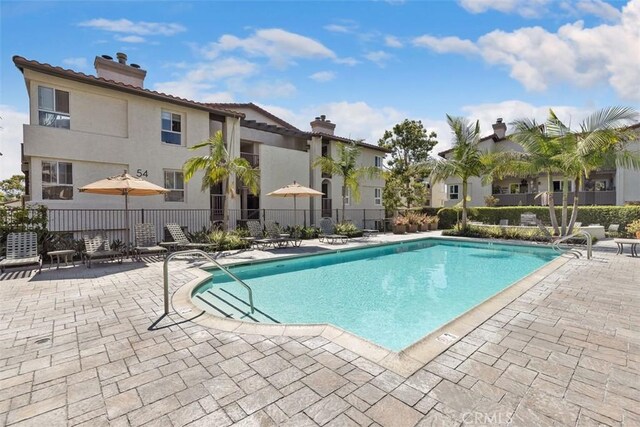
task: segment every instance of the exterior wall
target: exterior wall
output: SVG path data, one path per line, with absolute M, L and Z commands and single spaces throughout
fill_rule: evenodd
M 24 126 L 24 155 L 31 158 L 31 202 L 36 203 L 46 203 L 49 207 L 83 209 L 113 204 L 113 198 L 99 195 L 79 194 L 76 189 L 95 180 L 122 173 L 125 168 L 134 176 L 138 171 L 147 173 L 144 179 L 164 187 L 164 170 L 181 170 L 184 162 L 195 154 L 186 148 L 209 137 L 209 114 L 204 111 L 186 108 L 141 97 L 118 92 L 25 70 L 31 102 L 30 109 L 30 124 Z M 71 162 L 73 166 L 73 184 L 75 188 L 73 200 L 61 201 L 42 200 L 41 181 L 41 158 L 56 159 Z M 70 129 L 59 129 L 38 125 L 38 86 L 45 86 L 68 91 L 70 99 Z M 165 202 L 163 197 L 132 198 L 131 207 L 160 208 L 164 209 L 209 208 L 209 194 L 200 191 L 201 174 L 197 174 L 185 187 L 185 202 Z M 164 110 L 182 114 L 182 146 L 175 146 L 161 142 L 161 113 Z
M 622 169 L 617 171 L 616 180 L 617 185 L 616 188 L 617 192 L 616 197 L 617 204 L 622 205 L 628 202 L 640 202 L 640 170 L 630 170 Z M 635 152 L 636 156 L 640 156 L 640 140 L 633 144 L 630 148 L 631 151 Z
M 287 150 L 263 144 L 259 146 L 261 177 L 261 184 L 260 207 L 266 209 L 293 209 L 293 198 L 284 198 L 267 196 L 268 193 L 282 187 L 295 181 L 304 186 L 309 186 L 309 169 L 308 160 L 309 154 L 303 151 Z M 309 198 L 297 198 L 296 204 L 298 209 L 309 209 L 310 205 Z

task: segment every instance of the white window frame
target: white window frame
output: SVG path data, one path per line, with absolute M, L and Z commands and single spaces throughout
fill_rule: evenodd
M 377 156 L 377 154 L 374 159 L 374 166 L 380 169 L 384 168 L 383 167 L 383 159 L 381 156 Z
M 351 199 L 351 191 L 349 187 L 346 187 L 345 190 L 345 195 L 344 197 L 345 205 L 350 205 Z
M 38 123 L 40 126 L 51 127 L 61 129 L 70 129 L 70 105 L 69 106 L 69 111 L 59 111 L 56 102 L 56 93 L 58 92 L 67 93 L 67 98 L 70 104 L 70 92 L 46 86 L 39 85 L 37 89 L 38 109 Z M 53 109 L 46 108 L 40 104 L 40 91 L 43 89 L 51 90 L 53 95 Z M 52 114 L 56 116 L 53 121 L 52 124 L 48 125 L 41 120 L 41 113 Z M 58 126 L 58 123 L 68 123 L 69 126 Z M 69 119 L 65 122 L 59 120 L 60 117 Z
M 186 185 L 184 179 L 184 175 L 183 171 L 179 170 L 164 170 L 163 173 L 164 183 L 164 187 L 171 191 L 165 194 L 165 202 L 172 203 L 184 203 L 186 200 Z M 169 195 L 173 193 L 177 193 L 182 192 L 182 200 L 172 200 L 168 199 Z M 182 174 L 182 188 L 176 188 L 175 183 L 177 182 L 176 178 L 176 174 Z M 167 184 L 167 174 L 172 174 L 175 176 L 173 177 L 174 187 L 170 188 Z
M 47 160 L 41 162 L 41 194 L 42 200 L 55 200 L 66 201 L 73 200 L 73 163 L 71 162 L 51 161 Z M 44 189 L 48 187 L 69 187 L 71 190 L 71 197 L 67 199 L 59 198 L 53 198 L 45 197 Z M 71 165 L 71 183 L 60 183 L 60 164 L 65 165 Z M 43 166 L 48 163 L 52 169 L 55 165 L 56 176 L 55 182 L 45 182 L 43 175 L 45 167 Z
M 184 114 L 177 112 L 163 109 L 161 112 L 161 143 L 172 146 L 184 146 L 183 130 L 184 120 L 183 121 Z M 163 129 L 163 122 L 164 118 L 162 117 L 166 114 L 170 114 L 170 120 L 171 125 L 173 123 L 174 115 L 176 115 L 180 118 L 179 123 L 180 121 L 180 131 L 178 132 L 171 129 Z M 169 142 L 163 140 L 163 134 L 164 132 L 175 135 L 179 135 L 180 139 L 180 143 L 178 144 L 173 143 Z
M 449 184 L 447 187 L 448 200 L 459 200 L 460 196 L 459 189 L 459 184 Z M 453 187 L 455 187 L 455 192 L 452 191 Z M 455 193 L 455 197 L 451 197 L 454 195 Z
M 382 188 L 374 188 L 374 205 L 379 206 L 383 205 L 382 204 Z

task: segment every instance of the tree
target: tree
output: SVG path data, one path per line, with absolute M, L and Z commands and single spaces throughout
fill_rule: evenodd
M 13 200 L 18 199 L 24 195 L 25 189 L 24 183 L 25 179 L 24 175 L 16 174 L 7 179 L 0 181 L 0 193 L 1 197 L 5 200 Z
M 462 179 L 462 228 L 464 231 L 467 227 L 467 208 L 468 180 L 472 177 L 480 177 L 484 175 L 487 165 L 487 156 L 479 150 L 480 134 L 479 120 L 474 123 L 469 123 L 467 119 L 460 117 L 454 117 L 447 115 L 447 121 L 454 135 L 453 145 L 450 158 L 441 160 L 435 160 L 432 167 L 431 178 L 432 182 L 443 181 L 451 177 L 456 177 Z
M 223 227 L 228 227 L 229 215 L 227 197 L 235 197 L 235 179 L 229 179 L 235 177 L 246 186 L 252 194 L 257 194 L 259 190 L 260 174 L 259 169 L 255 168 L 244 158 L 231 158 L 221 131 L 217 131 L 211 138 L 189 148 L 191 151 L 207 148 L 209 153 L 203 156 L 196 156 L 187 160 L 183 166 L 185 181 L 189 181 L 199 170 L 205 171 L 202 180 L 202 191 L 208 191 L 212 185 L 222 183 L 222 187 L 226 194 L 223 200 Z
M 629 127 L 639 115 L 633 108 L 617 106 L 604 108 L 593 113 L 580 123 L 577 129 L 572 129 L 560 120 L 554 112 L 550 110 L 546 126 L 548 134 L 557 140 L 562 149 L 556 157 L 565 172 L 563 178 L 562 235 L 568 235 L 572 233 L 579 209 L 579 193 L 583 180 L 589 178 L 590 173 L 605 167 L 612 167 L 632 169 L 640 169 L 640 153 L 629 149 L 629 145 L 639 138 L 635 131 Z M 568 179 L 572 179 L 574 183 L 574 197 L 572 214 L 568 224 L 566 220 L 568 205 Z
M 398 201 L 403 199 L 408 208 L 416 202 L 420 202 L 425 199 L 426 191 L 420 191 L 419 186 L 425 187 L 422 182 L 430 173 L 424 168 L 428 162 L 430 152 L 437 143 L 437 136 L 435 132 L 428 133 L 420 121 L 404 119 L 404 121 L 394 126 L 391 131 L 386 130 L 378 145 L 391 151 L 390 158 L 387 163 L 390 173 L 385 184 L 385 193 L 399 195 Z M 386 207 L 392 206 L 385 203 Z
M 374 166 L 357 166 L 357 160 L 361 153 L 360 148 L 354 143 L 345 144 L 337 143 L 338 154 L 337 159 L 322 156 L 315 159 L 312 166 L 320 168 L 324 173 L 343 177 L 342 194 L 342 218 L 344 221 L 347 191 L 350 191 L 354 201 L 360 202 L 360 180 L 365 177 L 370 179 L 379 176 L 381 172 L 380 169 Z

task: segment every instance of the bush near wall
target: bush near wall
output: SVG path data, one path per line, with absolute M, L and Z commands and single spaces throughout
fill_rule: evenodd
M 626 225 L 636 219 L 640 219 L 640 206 L 580 206 L 577 221 L 584 225 L 595 224 L 603 225 L 606 229 L 611 224 L 619 224 L 622 232 Z M 475 207 L 469 209 L 469 219 L 487 224 L 499 224 L 501 219 L 508 219 L 510 225 L 520 225 L 520 215 L 524 213 L 533 213 L 545 224 L 550 224 L 549 209 L 543 206 L 514 206 L 512 207 Z M 461 215 L 460 209 L 448 208 L 443 208 L 438 211 L 439 223 L 439 228 L 444 229 L 452 228 L 456 223 L 457 217 Z M 556 207 L 556 215 L 560 223 L 562 208 L 561 207 Z M 571 215 L 572 209 L 568 208 L 568 219 Z

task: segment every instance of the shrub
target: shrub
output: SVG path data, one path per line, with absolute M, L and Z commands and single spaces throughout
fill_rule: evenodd
M 640 219 L 637 219 L 626 225 L 626 232 L 631 235 L 634 236 L 638 233 L 640 232 Z
M 298 225 L 294 227 L 288 226 L 285 228 L 285 232 L 297 237 L 305 240 L 317 238 L 320 231 L 320 229 L 315 227 L 305 227 Z
M 362 230 L 359 230 L 353 223 L 346 222 L 340 223 L 335 225 L 335 233 L 338 234 L 345 235 L 349 237 L 358 237 L 362 235 Z
M 607 228 L 612 224 L 620 224 L 620 231 L 624 230 L 626 225 L 637 219 L 640 219 L 640 206 L 583 206 L 579 208 L 577 221 L 581 222 L 585 225 L 592 224 L 599 224 Z M 544 206 L 511 206 L 509 207 L 477 207 L 469 210 L 469 218 L 487 224 L 498 224 L 501 219 L 508 219 L 510 224 L 516 225 L 520 224 L 520 214 L 528 212 L 533 213 L 545 224 L 550 224 L 549 209 Z M 440 228 L 452 228 L 456 223 L 459 213 L 459 209 L 451 208 L 443 208 L 438 211 Z M 561 217 L 561 207 L 556 207 L 556 215 L 559 221 Z M 572 209 L 568 208 L 568 217 L 571 216 Z
M 495 207 L 498 202 L 499 202 L 499 198 L 498 198 L 493 195 L 488 195 L 484 197 L 485 206 L 490 207 Z

